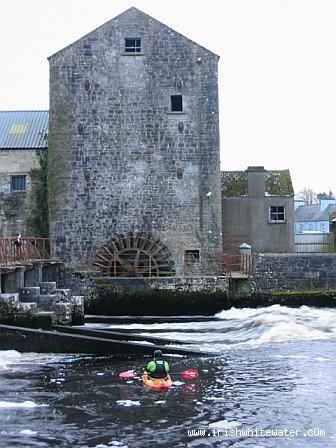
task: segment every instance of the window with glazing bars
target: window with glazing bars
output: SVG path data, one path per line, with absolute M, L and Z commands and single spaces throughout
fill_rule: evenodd
M 14 191 L 26 191 L 26 175 L 13 175 L 15 176 L 11 176 L 11 190 Z
M 270 206 L 270 220 L 273 221 L 284 221 L 285 219 L 285 206 Z
M 125 52 L 128 53 L 140 53 L 141 51 L 141 39 L 139 38 L 125 38 Z

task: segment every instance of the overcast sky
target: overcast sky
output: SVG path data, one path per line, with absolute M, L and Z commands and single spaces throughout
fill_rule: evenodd
M 311 187 L 317 192 L 332 190 L 336 192 L 335 160 L 336 136 L 336 0 L 209 0 L 205 1 L 177 0 L 56 0 L 18 0 L 2 2 L 0 16 L 0 109 L 48 109 L 48 66 L 47 57 L 133 5 L 214 52 L 220 55 L 219 75 L 221 151 L 222 170 L 243 170 L 250 165 L 264 165 L 266 169 L 290 169 L 296 193 L 304 187 Z

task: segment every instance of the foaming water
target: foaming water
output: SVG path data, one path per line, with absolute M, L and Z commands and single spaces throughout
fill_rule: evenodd
M 252 347 L 270 343 L 278 343 L 309 340 L 326 340 L 336 338 L 336 310 L 311 308 L 304 306 L 297 308 L 291 308 L 279 305 L 254 309 L 232 309 L 218 313 L 212 321 L 198 322 L 188 322 L 118 325 L 110 325 L 114 328 L 136 330 L 144 335 L 159 336 L 164 338 L 190 342 L 202 350 L 215 351 L 225 351 L 229 348 L 240 347 Z
M 221 313 L 213 320 L 204 322 L 119 325 L 119 328 L 141 330 L 142 333 L 187 341 L 199 349 L 217 352 L 213 357 L 167 357 L 174 377 L 173 386 L 169 391 L 155 391 L 144 387 L 140 378 L 120 379 L 119 372 L 142 368 L 149 358 L 114 359 L 110 357 L 70 356 L 0 351 L 0 448 L 15 447 L 64 447 L 103 448 L 112 446 L 125 447 L 224 447 L 242 448 L 251 447 L 276 448 L 331 448 L 335 446 L 336 394 L 334 375 L 336 368 L 335 324 L 336 311 L 303 307 L 295 309 L 279 306 L 257 309 L 234 309 Z M 280 430 L 287 429 L 302 432 L 296 437 L 263 437 L 246 435 L 248 429 Z M 198 379 L 187 380 L 178 374 L 188 368 L 197 368 L 200 373 Z M 311 438 L 304 435 L 313 428 L 321 432 Z M 245 435 L 234 435 L 236 431 L 245 431 Z
M 38 404 L 34 402 L 30 401 L 18 402 L 14 402 L 0 401 L 0 409 L 29 409 L 39 407 L 43 407 L 48 406 L 45 404 Z
M 4 350 L 0 352 L 0 372 L 3 371 L 9 370 L 13 371 L 18 370 L 29 369 L 32 367 L 42 367 L 46 364 L 69 361 L 69 362 L 79 356 L 76 355 L 59 355 L 51 354 L 29 353 L 21 353 L 17 351 L 13 350 Z

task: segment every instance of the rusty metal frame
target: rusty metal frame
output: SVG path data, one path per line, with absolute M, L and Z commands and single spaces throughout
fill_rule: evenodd
M 247 235 L 226 235 L 228 236 L 223 235 L 222 237 L 222 241 L 223 253 L 232 254 L 238 254 L 239 252 L 239 246 L 244 243 L 249 243 L 249 239 Z
M 103 275 L 116 277 L 121 276 L 134 276 L 139 277 L 144 276 L 148 277 L 157 276 L 171 276 L 175 275 L 173 264 L 170 260 L 170 254 L 165 246 L 157 239 L 152 238 L 151 234 L 147 234 L 130 232 L 125 235 L 121 234 L 111 239 L 108 244 L 104 245 L 101 251 L 95 254 L 95 259 L 92 264 L 100 268 Z
M 218 275 L 226 275 L 230 277 L 236 277 L 240 276 L 251 277 L 251 255 L 247 254 L 240 254 L 224 253 L 220 253 L 218 261 Z
M 31 236 L 29 237 L 0 237 L 0 266 L 9 266 L 24 262 L 28 262 L 36 260 L 55 259 L 55 242 L 53 238 L 42 238 Z

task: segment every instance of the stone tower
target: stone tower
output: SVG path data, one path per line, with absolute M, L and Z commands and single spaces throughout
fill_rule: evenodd
M 58 254 L 69 266 L 78 266 L 81 257 L 91 260 L 112 237 L 131 235 L 128 245 L 142 245 L 150 252 L 156 244 L 163 245 L 166 258 L 173 267 L 171 275 L 215 274 L 215 261 L 221 248 L 221 209 L 217 72 L 218 56 L 135 8 L 131 8 L 50 57 L 49 192 L 51 235 L 56 238 Z M 139 243 L 138 235 L 146 236 L 155 243 Z

